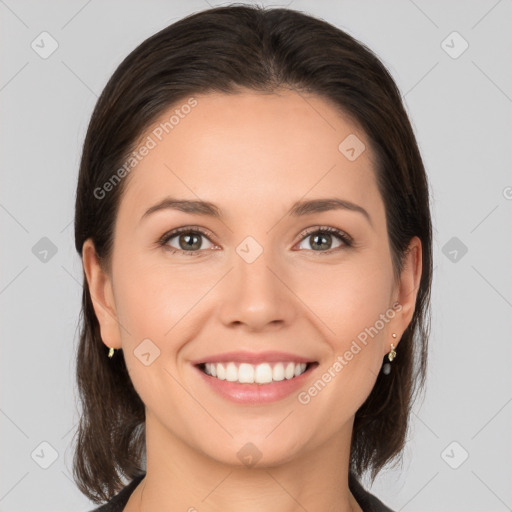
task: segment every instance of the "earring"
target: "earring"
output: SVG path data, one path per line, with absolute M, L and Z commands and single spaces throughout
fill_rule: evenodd
M 391 363 L 396 356 L 396 351 L 393 349 L 395 348 L 393 343 L 392 342 L 390 351 L 388 354 L 388 359 Z M 386 362 L 383 366 L 383 373 L 387 375 L 391 372 L 391 367 L 390 363 Z M 396 340 L 397 335 L 394 333 L 392 333 L 392 337 Z
M 115 349 L 112 347 L 110 347 L 108 355 L 109 358 L 112 358 L 114 354 Z

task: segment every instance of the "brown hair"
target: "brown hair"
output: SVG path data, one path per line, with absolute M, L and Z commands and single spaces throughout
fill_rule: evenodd
M 373 480 L 382 467 L 402 454 L 407 432 L 410 410 L 417 391 L 424 388 L 430 323 L 430 293 L 432 274 L 432 238 L 427 177 L 411 125 L 392 77 L 376 56 L 365 46 L 346 33 L 324 21 L 290 9 L 232 5 L 195 13 L 165 28 L 143 42 L 123 60 L 106 85 L 94 109 L 84 143 L 76 192 L 75 245 L 80 257 L 84 240 L 91 238 L 104 269 L 110 270 L 113 228 L 126 179 L 100 200 L 95 193 L 125 161 L 139 139 L 156 118 L 171 106 L 191 95 L 212 92 L 235 93 L 242 88 L 257 91 L 272 92 L 285 87 L 301 92 L 319 95 L 352 119 L 366 134 L 376 157 L 377 183 L 385 205 L 387 226 L 395 276 L 399 277 L 410 238 L 417 236 L 421 239 L 423 268 L 413 318 L 404 333 L 390 375 L 380 373 L 372 391 L 355 416 L 349 468 L 358 476 L 369 470 Z M 96 503 L 108 500 L 124 486 L 121 477 L 131 479 L 144 472 L 145 428 L 144 404 L 133 387 L 121 353 L 107 359 L 107 348 L 102 341 L 84 272 L 80 334 L 77 356 L 77 380 L 82 410 L 74 456 L 73 473 L 79 489 Z

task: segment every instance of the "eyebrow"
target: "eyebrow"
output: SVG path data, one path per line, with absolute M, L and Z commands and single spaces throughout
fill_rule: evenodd
M 361 213 L 373 228 L 372 219 L 367 211 L 362 207 L 352 202 L 336 198 L 324 198 L 304 201 L 298 201 L 294 203 L 288 213 L 294 217 L 300 217 L 316 213 L 334 210 L 347 210 Z M 222 219 L 222 212 L 216 205 L 210 202 L 197 200 L 183 200 L 170 197 L 167 197 L 162 200 L 148 209 L 141 217 L 141 221 L 152 213 L 166 209 L 172 209 L 188 213 L 209 216 L 220 219 Z

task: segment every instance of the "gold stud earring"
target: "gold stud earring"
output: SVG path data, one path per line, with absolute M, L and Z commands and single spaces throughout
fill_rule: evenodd
M 391 344 L 391 350 L 388 354 L 388 359 L 391 363 L 396 356 L 396 352 L 394 349 L 394 344 Z M 391 371 L 391 364 L 387 362 L 383 365 L 382 370 L 385 375 L 389 375 Z M 392 333 L 392 337 L 396 340 L 397 335 L 394 333 Z
M 396 351 L 393 349 L 395 348 L 393 342 L 391 345 L 391 350 L 388 354 L 388 358 L 391 363 L 396 356 Z M 393 338 L 396 339 L 396 334 L 394 333 L 392 333 Z
M 112 358 L 114 354 L 115 349 L 112 347 L 110 347 L 108 355 L 109 358 Z

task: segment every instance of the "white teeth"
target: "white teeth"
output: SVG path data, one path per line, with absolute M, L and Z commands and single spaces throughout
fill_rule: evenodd
M 283 364 L 279 363 L 274 366 L 272 374 L 272 380 L 275 381 L 280 381 L 284 380 L 285 376 L 285 373 Z
M 238 380 L 238 372 L 237 368 L 234 363 L 228 363 L 226 367 L 225 378 L 225 380 L 232 382 Z
M 254 368 L 252 365 L 243 363 L 244 364 L 240 364 L 240 366 L 238 369 L 238 381 L 242 383 L 252 383 L 254 382 L 254 378 L 255 372 Z
M 276 381 L 288 380 L 299 376 L 305 372 L 307 364 L 303 363 L 296 364 L 292 362 L 286 363 L 263 363 L 258 365 L 254 365 L 246 363 L 241 363 L 237 366 L 233 361 L 226 363 L 205 363 L 205 373 L 221 380 L 226 380 L 231 382 L 264 384 Z
M 254 382 L 261 384 L 272 382 L 273 373 L 271 367 L 268 363 L 264 363 L 256 366 Z
M 206 369 L 209 374 L 213 376 L 214 371 L 216 373 L 216 377 L 220 379 L 221 380 L 225 380 L 226 376 L 226 374 L 225 369 L 223 365 L 217 365 L 212 363 L 210 364 L 206 363 Z M 211 371 L 211 367 L 215 367 L 215 369 Z

